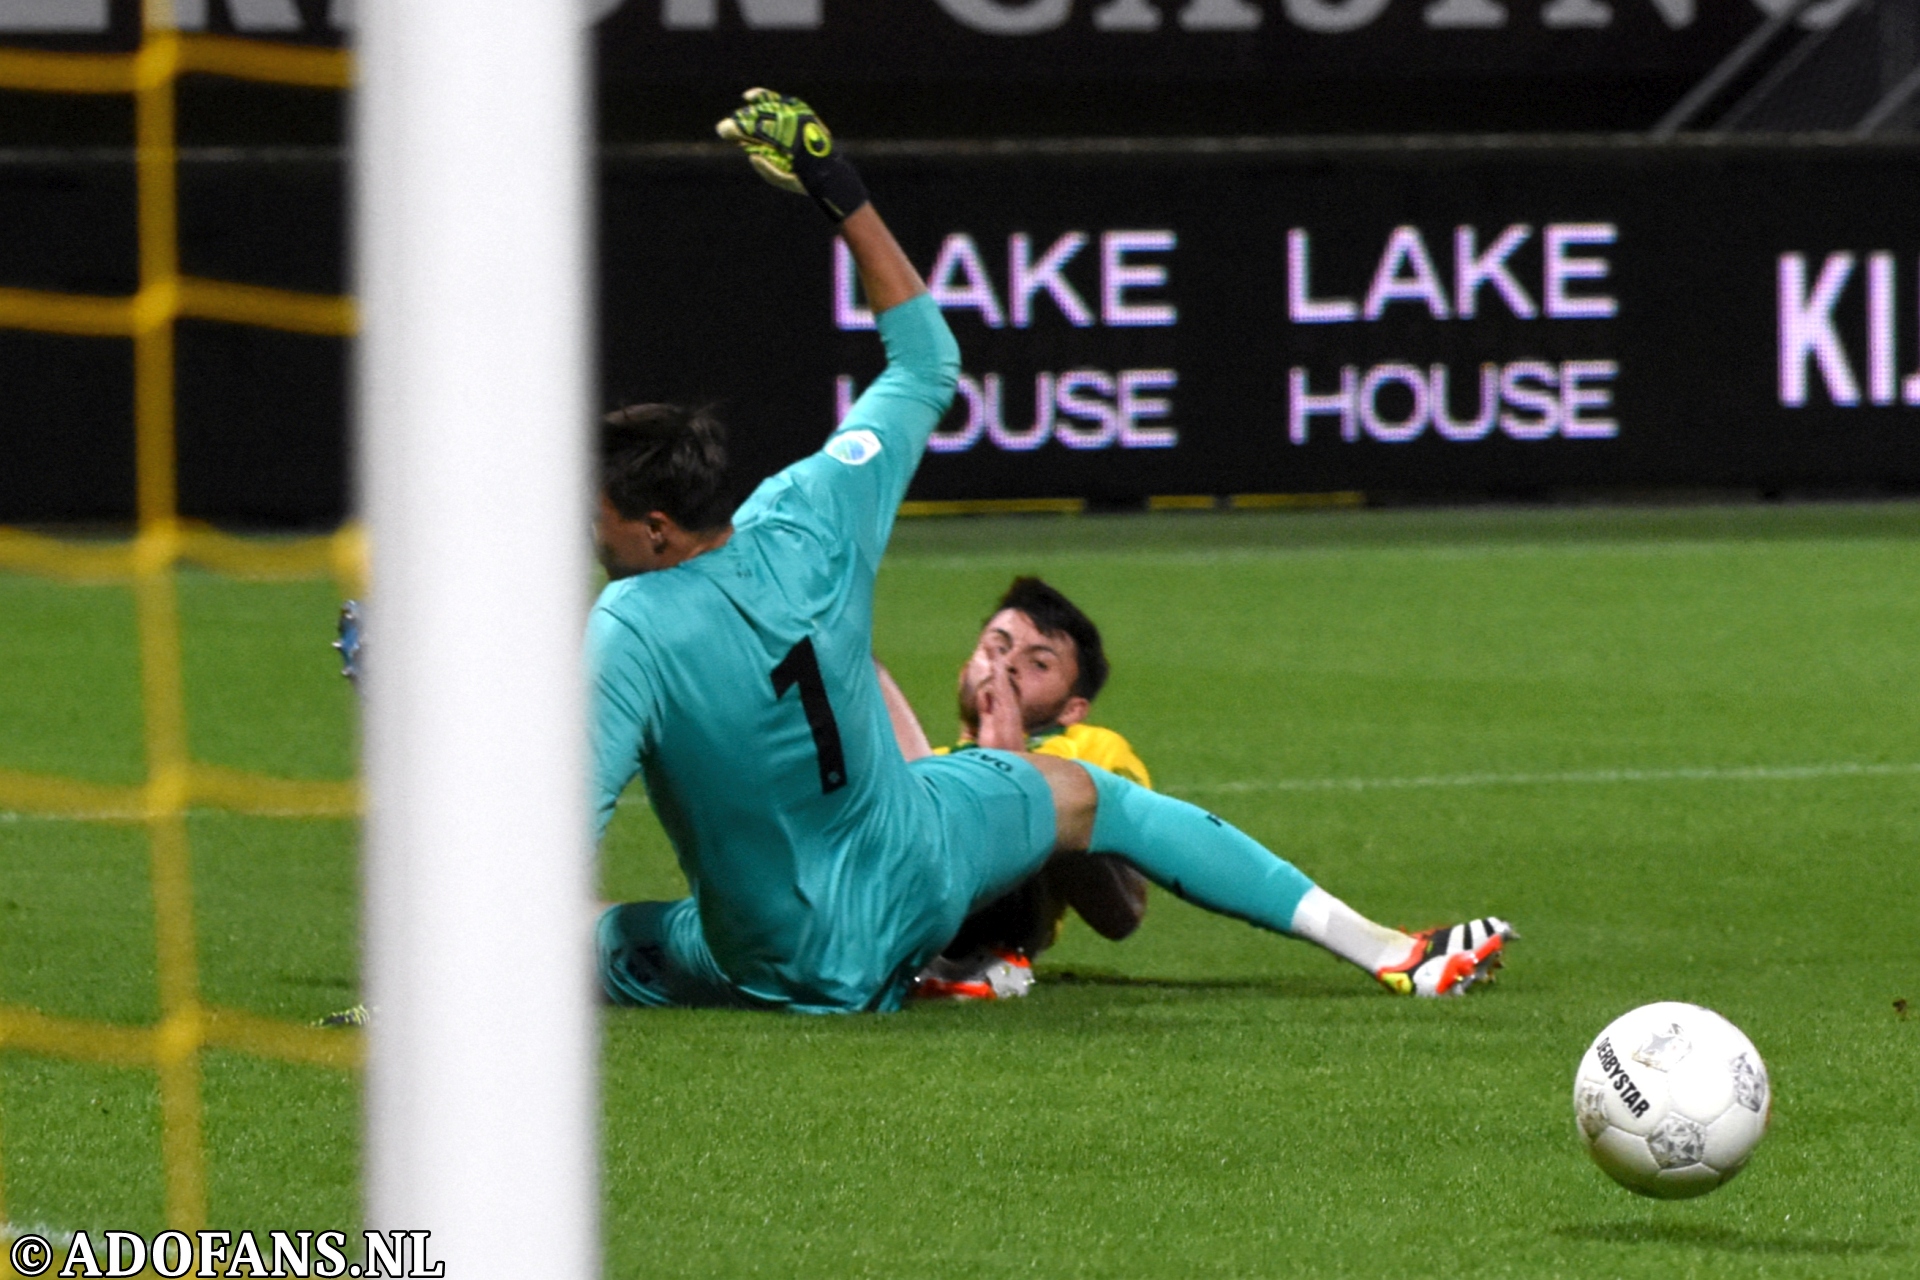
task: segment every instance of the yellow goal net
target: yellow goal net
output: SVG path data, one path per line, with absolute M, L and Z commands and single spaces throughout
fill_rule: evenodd
M 166 1218 L 171 1227 L 191 1231 L 206 1224 L 200 1054 L 209 1046 L 279 1060 L 353 1070 L 361 1061 L 359 1033 L 323 1031 L 204 1003 L 199 992 L 187 814 L 195 806 L 287 817 L 347 817 L 359 812 L 356 784 L 278 779 L 197 763 L 187 746 L 176 572 L 183 563 L 242 580 L 334 579 L 347 594 L 359 594 L 366 574 L 363 541 L 352 524 L 329 537 L 270 541 L 236 538 L 179 518 L 176 468 L 174 331 L 177 319 L 192 318 L 320 335 L 349 336 L 356 326 L 352 300 L 183 276 L 179 270 L 175 86 L 181 74 L 196 73 L 291 85 L 344 90 L 352 74 L 347 53 L 175 31 L 163 0 L 149 0 L 142 44 L 133 54 L 89 54 L 0 49 L 0 89 L 65 94 L 122 94 L 135 98 L 139 289 L 130 296 L 110 297 L 0 288 L 0 329 L 132 339 L 138 532 L 129 542 L 76 541 L 0 528 L 0 570 L 69 581 L 126 584 L 136 597 L 147 781 L 128 787 L 0 770 L 0 812 L 145 826 L 150 856 L 160 1017 L 154 1026 L 126 1026 L 49 1016 L 34 1009 L 0 1003 L 0 1049 L 101 1064 L 150 1068 L 158 1073 Z M 6 1222 L 4 1150 L 0 1150 L 0 1232 Z M 12 1274 L 0 1253 L 0 1275 Z

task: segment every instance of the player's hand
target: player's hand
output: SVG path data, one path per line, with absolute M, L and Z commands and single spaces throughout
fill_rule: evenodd
M 744 93 L 745 104 L 715 127 L 720 137 L 741 146 L 756 172 L 769 183 L 789 192 L 808 194 L 836 225 L 868 201 L 867 191 L 856 170 L 839 152 L 827 127 L 803 100 L 756 87 Z
M 1012 751 L 1026 750 L 1026 738 L 1019 696 L 1004 659 L 977 650 L 971 666 L 984 667 L 975 683 L 975 696 L 978 713 L 978 731 L 976 740 L 980 746 Z

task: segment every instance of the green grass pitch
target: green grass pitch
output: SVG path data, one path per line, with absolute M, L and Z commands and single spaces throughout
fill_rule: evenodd
M 876 643 L 939 740 L 949 731 L 952 675 L 993 598 L 1014 572 L 1044 573 L 1105 627 L 1116 673 L 1096 717 L 1130 736 L 1164 788 L 1208 805 L 1374 916 L 1415 926 L 1498 912 L 1522 931 L 1500 983 L 1461 1002 L 1397 1001 L 1317 950 L 1202 914 L 1158 892 L 1140 934 L 1116 946 L 1072 925 L 1027 1001 L 838 1019 L 620 1010 L 605 1017 L 605 1226 L 608 1275 L 934 1276 L 1888 1276 L 1920 1274 L 1920 1024 L 1893 1004 L 1920 998 L 1920 505 L 1895 505 L 1053 518 L 903 523 L 880 582 Z M 1586 1162 L 1571 1131 L 1571 1071 L 1591 1036 L 1627 1007 L 1667 997 L 1714 1006 L 1750 1033 L 1774 1073 L 1774 1129 L 1739 1180 L 1696 1203 L 1634 1199 Z M 351 824 L 205 815 L 192 819 L 202 981 L 210 1000 L 303 1020 L 354 1000 L 356 881 Z M 342 777 L 352 769 L 353 705 L 326 651 L 335 599 L 324 584 L 241 585 L 190 575 L 182 586 L 193 744 L 202 760 L 291 776 Z M 0 816 L 0 999 L 66 1015 L 136 1022 L 155 1016 L 150 896 L 139 829 Z M 0 576 L 0 767 L 131 782 L 141 770 L 132 605 L 126 592 Z M 62 1229 L 161 1226 L 156 1088 L 151 1075 L 0 1053 L 0 1144 L 8 1218 Z M 337 1073 L 207 1055 L 209 1190 L 217 1225 L 280 1229 L 354 1225 L 357 1082 Z M 623 898 L 680 893 L 670 854 L 642 803 L 625 805 L 607 842 L 604 888 Z

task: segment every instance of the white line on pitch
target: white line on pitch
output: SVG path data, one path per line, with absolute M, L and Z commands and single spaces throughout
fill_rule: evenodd
M 1175 794 L 1223 794 L 1268 791 L 1343 791 L 1577 784 L 1603 784 L 1684 781 L 1788 781 L 1859 777 L 1889 777 L 1920 776 L 1920 763 L 1839 763 L 1796 766 L 1741 766 L 1652 769 L 1615 769 L 1536 773 L 1485 773 L 1402 777 L 1304 778 L 1257 779 L 1167 787 Z
M 1438 787 L 1551 787 L 1600 783 L 1792 783 L 1832 777 L 1920 777 L 1920 761 L 1915 764 L 1747 764 L 1690 770 L 1572 770 L 1565 773 L 1430 773 L 1416 777 L 1252 777 L 1231 783 L 1196 783 L 1164 789 L 1170 794 L 1236 794 L 1251 791 L 1416 791 Z M 0 809 L 0 824 L 24 821 L 139 821 L 130 814 L 21 814 Z M 254 818 L 313 818 L 313 814 L 269 812 Z M 620 795 L 620 809 L 646 803 L 647 797 Z
M 1798 766 L 1740 766 L 1655 769 L 1616 769 L 1538 773 L 1487 773 L 1401 777 L 1301 778 L 1256 779 L 1168 786 L 1163 790 L 1174 795 L 1230 794 L 1269 791 L 1302 792 L 1579 784 L 1606 784 L 1679 781 L 1786 781 L 1860 777 L 1920 777 L 1920 763 L 1873 763 L 1839 762 Z M 640 794 L 621 797 L 619 807 L 644 806 L 649 802 Z
M 1429 789 L 1511 786 L 1606 784 L 1685 781 L 1791 781 L 1859 777 L 1920 777 L 1920 763 L 1838 763 L 1795 766 L 1748 766 L 1589 770 L 1548 773 L 1487 773 L 1399 777 L 1301 778 L 1252 779 L 1214 783 L 1195 783 L 1164 788 L 1168 793 L 1179 795 L 1232 794 L 1269 791 L 1304 792 Z M 125 813 L 38 815 L 0 810 L 0 824 L 33 821 L 139 821 Z M 619 808 L 647 805 L 645 796 L 633 795 L 620 798 Z M 254 814 L 271 818 L 313 816 L 294 812 Z

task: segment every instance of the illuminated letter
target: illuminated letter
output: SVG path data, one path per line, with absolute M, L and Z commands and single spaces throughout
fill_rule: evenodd
M 871 309 L 859 305 L 857 297 L 857 272 L 851 252 L 843 238 L 836 236 L 833 243 L 834 265 L 834 302 L 836 327 L 843 331 L 872 330 L 877 326 Z
M 1190 0 L 1178 16 L 1181 27 L 1188 30 L 1253 30 L 1261 25 L 1264 15 L 1261 9 L 1245 0 Z
M 1500 420 L 1501 429 L 1511 438 L 1522 441 L 1540 440 L 1551 436 L 1559 424 L 1559 399 L 1556 386 L 1557 370 L 1553 365 L 1541 361 L 1523 360 L 1508 364 L 1503 373 L 1501 387 L 1504 400 L 1515 408 L 1536 412 L 1542 416 L 1535 419 L 1523 418 L 1511 413 L 1502 413 Z M 1543 391 L 1524 384 L 1529 380 L 1545 383 L 1547 389 Z
M 1507 7 L 1495 0 L 1436 0 L 1423 10 L 1423 19 L 1427 27 L 1439 29 L 1454 29 L 1501 28 L 1506 26 L 1508 19 Z
M 1032 299 L 1043 288 L 1074 327 L 1089 327 L 1095 322 L 1088 306 L 1061 274 L 1064 267 L 1088 241 L 1086 233 L 1068 232 L 1055 241 L 1036 263 L 1031 260 L 1031 240 L 1025 233 L 1014 233 L 1009 240 L 1009 301 L 1013 327 L 1026 328 L 1032 323 Z
M 1052 435 L 1055 423 L 1055 382 L 1052 374 L 1042 372 L 1036 378 L 1034 401 L 1034 422 L 1029 428 L 1017 432 L 1008 430 L 1002 421 L 999 376 L 995 374 L 986 375 L 992 412 L 987 425 L 987 436 L 997 448 L 1012 452 L 1032 451 L 1044 445 Z
M 1056 398 L 1059 410 L 1070 417 L 1099 424 L 1092 428 L 1083 427 L 1062 418 L 1055 424 L 1055 438 L 1067 448 L 1079 450 L 1101 449 L 1111 446 L 1118 436 L 1119 422 L 1115 407 L 1107 401 L 1080 394 L 1084 388 L 1098 396 L 1111 396 L 1115 388 L 1114 379 L 1098 370 L 1078 370 L 1062 374 L 1059 379 Z
M 1309 235 L 1305 229 L 1295 228 L 1288 232 L 1289 317 L 1293 322 L 1306 324 L 1347 322 L 1355 319 L 1358 313 L 1357 304 L 1350 299 L 1336 298 L 1317 300 L 1311 297 Z
M 1606 295 L 1568 296 L 1565 284 L 1570 280 L 1607 278 L 1610 270 L 1609 260 L 1602 257 L 1569 257 L 1565 251 L 1568 245 L 1600 245 L 1616 243 L 1617 231 L 1612 223 L 1579 223 L 1575 224 L 1549 224 L 1545 234 L 1545 287 L 1547 315 L 1552 318 L 1608 318 L 1618 314 L 1615 298 Z
M 1154 327 L 1175 325 L 1178 311 L 1171 303 L 1131 303 L 1126 300 L 1126 291 L 1132 288 L 1164 287 L 1168 280 L 1168 269 L 1164 264 L 1134 265 L 1127 262 L 1127 254 L 1137 252 L 1169 252 L 1177 246 L 1177 235 L 1171 230 L 1107 231 L 1102 238 L 1102 320 L 1109 327 Z
M 1308 373 L 1304 367 L 1292 367 L 1289 376 L 1289 441 L 1297 446 L 1307 444 L 1310 419 L 1315 416 L 1337 414 L 1340 419 L 1342 440 L 1352 442 L 1358 438 L 1356 407 L 1358 384 L 1358 374 L 1356 366 L 1348 365 L 1341 369 L 1341 388 L 1337 394 L 1317 395 L 1309 392 Z
M 1895 403 L 1894 260 L 1892 253 L 1878 252 L 1870 255 L 1868 262 L 1868 363 L 1869 399 L 1873 405 L 1889 405 Z
M 1455 234 L 1456 276 L 1455 296 L 1456 314 L 1463 319 L 1475 318 L 1477 310 L 1477 294 L 1483 284 L 1491 283 L 1517 318 L 1532 319 L 1538 314 L 1536 305 L 1507 267 L 1506 261 L 1531 234 L 1531 228 L 1525 224 L 1509 225 L 1483 254 L 1476 255 L 1476 230 L 1470 226 L 1457 226 Z
M 1480 402 L 1475 417 L 1469 420 L 1458 420 L 1451 417 L 1450 406 L 1449 372 L 1446 365 L 1435 363 L 1429 368 L 1431 416 L 1436 431 L 1444 439 L 1456 442 L 1472 442 L 1484 438 L 1492 429 L 1499 406 L 1499 366 L 1490 362 L 1482 364 L 1480 372 Z
M 975 309 L 988 327 L 999 328 L 1005 326 L 1005 316 L 971 235 L 956 233 L 947 237 L 935 262 L 929 283 L 929 294 L 942 309 Z M 956 285 L 954 279 L 956 273 L 964 278 L 964 283 Z
M 1284 9 L 1289 20 L 1303 29 L 1323 34 L 1335 34 L 1355 30 L 1376 20 L 1387 8 L 1389 0 L 1284 0 Z
M 1807 394 L 1806 362 L 1810 355 L 1816 360 L 1833 404 L 1851 407 L 1859 402 L 1859 390 L 1842 344 L 1833 326 L 1832 310 L 1850 277 L 1855 261 L 1852 253 L 1838 252 L 1829 255 L 1810 296 L 1806 288 L 1806 258 L 1800 253 L 1782 254 L 1778 266 L 1779 395 L 1782 405 L 1797 407 L 1805 405 Z
M 1910 373 L 1903 381 L 1902 388 L 1902 398 L 1907 406 L 1920 406 L 1920 372 Z M 1916 297 L 1920 297 L 1920 291 L 1916 291 Z M 1920 332 L 1920 327 L 1916 327 L 1916 332 Z
M 746 27 L 765 29 L 815 29 L 822 26 L 822 0 L 737 0 Z M 662 0 L 662 26 L 671 30 L 708 29 L 717 27 L 719 0 Z
M 1018 4 L 1004 3 L 999 0 L 936 0 L 940 7 L 964 26 L 992 35 L 1013 36 L 1031 35 L 1055 29 L 1065 24 L 1070 16 L 1072 0 L 1032 0 Z
M 1433 319 L 1446 320 L 1449 316 L 1448 305 L 1425 243 L 1418 229 L 1412 225 L 1395 228 L 1383 253 L 1366 300 L 1364 316 L 1368 321 L 1378 319 L 1387 304 L 1395 300 L 1424 301 Z M 1399 274 L 1402 264 L 1411 265 L 1414 274 L 1408 278 Z
M 108 0 L 0 0 L 0 30 L 15 32 L 95 32 L 107 30 L 109 24 Z
M 1177 373 L 1172 369 L 1123 370 L 1119 376 L 1119 387 L 1116 407 L 1119 443 L 1122 448 L 1172 448 L 1178 444 L 1178 430 L 1170 426 L 1147 428 L 1136 425 L 1142 419 L 1166 418 L 1172 406 L 1166 397 L 1139 395 L 1140 391 L 1169 390 L 1177 386 Z
M 936 431 L 929 437 L 928 450 L 938 453 L 963 452 L 973 447 L 984 432 L 988 419 L 988 407 L 982 386 L 971 377 L 962 374 L 958 383 L 959 398 L 966 402 L 966 421 L 958 430 Z M 997 379 L 993 383 L 997 392 Z
M 1605 409 L 1611 407 L 1611 387 L 1587 389 L 1581 384 L 1588 380 L 1611 382 L 1619 372 L 1617 362 L 1609 360 L 1577 360 L 1563 362 L 1560 368 L 1560 410 L 1561 434 L 1566 438 L 1613 438 L 1618 436 L 1618 422 L 1611 418 L 1581 418 L 1580 411 L 1584 408 Z
M 1103 31 L 1158 31 L 1162 21 L 1162 13 L 1148 0 L 1111 0 L 1094 11 L 1092 18 L 1094 27 Z
M 1429 412 L 1429 391 L 1426 377 L 1414 366 L 1402 363 L 1387 363 L 1376 366 L 1369 371 L 1359 389 L 1358 406 L 1361 421 L 1368 435 L 1383 443 L 1404 443 L 1414 439 L 1427 427 Z M 1380 418 L 1377 407 L 1377 398 L 1381 389 L 1389 383 L 1398 383 L 1409 389 L 1413 402 L 1412 411 L 1406 418 L 1397 422 Z
M 1584 28 L 1606 28 L 1613 22 L 1613 9 L 1603 0 L 1553 0 L 1541 13 L 1542 24 L 1551 29 Z

